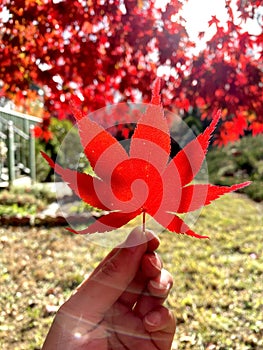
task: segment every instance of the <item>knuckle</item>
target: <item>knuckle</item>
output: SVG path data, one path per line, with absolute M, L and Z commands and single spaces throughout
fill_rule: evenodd
M 109 277 L 113 277 L 121 273 L 121 268 L 119 264 L 117 264 L 114 260 L 110 260 L 106 262 L 105 263 L 101 268 L 101 271 L 102 275 Z

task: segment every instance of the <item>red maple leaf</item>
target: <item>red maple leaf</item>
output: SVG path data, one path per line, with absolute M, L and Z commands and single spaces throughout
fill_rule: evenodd
M 148 214 L 164 227 L 170 231 L 200 238 L 208 238 L 194 232 L 177 214 L 193 211 L 203 207 L 224 194 L 247 186 L 249 182 L 234 185 L 230 187 L 216 186 L 209 184 L 190 184 L 199 171 L 205 157 L 211 136 L 220 117 L 219 111 L 205 131 L 185 146 L 173 159 L 169 159 L 170 151 L 170 134 L 159 96 L 160 82 L 158 79 L 154 85 L 152 100 L 145 113 L 141 116 L 131 140 L 129 154 L 116 139 L 98 124 L 82 114 L 78 109 L 74 107 L 74 114 L 76 119 L 82 145 L 85 153 L 97 177 L 71 170 L 62 168 L 59 164 L 55 164 L 46 154 L 42 153 L 44 157 L 54 169 L 80 198 L 92 206 L 109 212 L 98 219 L 87 228 L 81 231 L 69 230 L 75 233 L 87 234 L 110 231 L 121 227 L 140 214 Z

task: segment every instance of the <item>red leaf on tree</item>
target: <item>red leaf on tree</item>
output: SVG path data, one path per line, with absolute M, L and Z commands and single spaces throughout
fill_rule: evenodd
M 170 151 L 170 133 L 159 97 L 160 81 L 158 80 L 154 83 L 152 102 L 139 120 L 131 141 L 129 155 L 119 142 L 101 126 L 84 115 L 75 107 L 74 112 L 84 152 L 97 176 L 93 176 L 73 170 L 63 168 L 59 165 L 54 163 L 46 154 L 42 153 L 44 157 L 54 169 L 79 197 L 90 205 L 109 212 L 98 219 L 87 228 L 81 231 L 69 230 L 75 233 L 87 234 L 110 231 L 122 226 L 140 214 L 148 214 L 170 231 L 200 238 L 208 238 L 194 232 L 177 214 L 196 210 L 210 203 L 222 195 L 242 188 L 249 185 L 249 181 L 229 187 L 217 186 L 206 184 L 190 184 L 198 172 L 205 158 L 211 136 L 220 117 L 220 111 L 216 114 L 211 123 L 204 132 L 185 146 L 173 159 L 169 159 Z
M 53 136 L 51 131 L 42 129 L 40 126 L 35 126 L 33 130 L 33 133 L 34 137 L 41 139 L 42 139 L 46 142 L 48 142 L 51 138 L 52 140 L 52 136 Z
M 208 23 L 209 27 L 213 24 L 214 24 L 218 27 L 219 22 L 220 22 L 214 14 L 212 17 L 211 15 L 211 19 Z
M 259 134 L 262 134 L 263 132 L 263 124 L 259 122 L 255 122 L 251 124 L 250 129 L 251 131 L 252 129 L 252 135 L 255 136 Z

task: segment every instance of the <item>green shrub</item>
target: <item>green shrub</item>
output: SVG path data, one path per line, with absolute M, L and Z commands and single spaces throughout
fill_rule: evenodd
M 36 156 L 37 182 L 50 182 L 54 180 L 53 176 L 54 172 L 43 158 L 40 153 L 40 151 L 43 151 L 49 155 L 52 159 L 56 160 L 57 156 L 59 163 L 63 166 L 73 168 L 77 165 L 80 167 L 84 167 L 83 161 L 78 158 L 82 153 L 82 147 L 80 143 L 78 131 L 69 120 L 59 120 L 55 118 L 51 118 L 50 125 L 50 130 L 52 134 L 52 138 L 47 142 L 37 139 L 36 142 Z
M 247 136 L 236 142 L 228 144 L 226 147 L 220 148 L 212 147 L 208 153 L 207 160 L 210 182 L 222 185 L 231 185 L 235 183 L 251 180 L 252 184 L 241 191 L 248 195 L 253 199 L 257 201 L 263 201 L 263 135 L 259 135 L 255 137 Z
M 20 214 L 21 215 L 30 215 L 35 214 L 45 209 L 48 204 L 56 200 L 56 194 L 47 190 L 46 188 L 31 186 L 33 187 L 28 188 L 20 187 L 13 187 L 9 190 L 5 190 L 0 193 L 0 216 L 3 215 L 11 216 Z

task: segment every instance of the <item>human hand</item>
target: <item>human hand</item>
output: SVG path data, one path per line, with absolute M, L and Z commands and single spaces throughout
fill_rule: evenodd
M 175 330 L 175 321 L 172 313 L 162 305 L 166 298 L 172 285 L 172 277 L 166 270 L 162 269 L 162 262 L 155 252 L 159 244 L 158 238 L 148 231 L 144 235 L 140 229 L 136 228 L 129 235 L 124 246 L 113 249 L 88 278 L 81 284 L 77 290 L 59 310 L 43 346 L 42 350 L 80 350 L 84 349 L 107 350 L 125 349 L 160 350 L 170 350 Z

